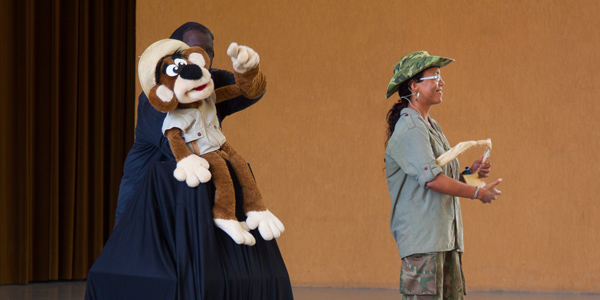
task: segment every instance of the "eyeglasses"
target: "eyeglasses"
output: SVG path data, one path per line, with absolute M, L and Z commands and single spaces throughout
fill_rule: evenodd
M 424 77 L 423 77 L 418 80 L 434 79 L 438 84 L 442 79 L 442 78 L 441 74 L 438 74 L 434 76 Z

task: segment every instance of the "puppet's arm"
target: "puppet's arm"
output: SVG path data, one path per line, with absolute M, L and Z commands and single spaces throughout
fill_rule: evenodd
M 177 161 L 177 166 L 174 172 L 174 177 L 180 181 L 186 181 L 189 187 L 194 187 L 198 186 L 200 182 L 203 183 L 208 182 L 211 178 L 211 174 L 208 170 L 209 164 L 205 159 L 194 154 L 191 151 L 187 146 L 182 136 L 182 130 L 178 128 L 172 128 L 165 132 L 171 146 L 171 149 Z
M 176 161 L 178 162 L 187 157 L 193 154 L 186 144 L 182 136 L 182 130 L 178 128 L 173 128 L 166 130 L 165 135 L 167 136 L 172 152 L 175 157 Z
M 232 43 L 228 48 L 227 53 L 231 58 L 235 72 L 234 73 L 236 80 L 236 85 L 227 86 L 215 90 L 217 97 L 217 103 L 231 99 L 241 95 L 249 99 L 255 99 L 261 96 L 266 91 L 266 77 L 261 71 L 259 67 L 260 57 L 254 50 L 246 46 L 239 46 L 235 43 Z

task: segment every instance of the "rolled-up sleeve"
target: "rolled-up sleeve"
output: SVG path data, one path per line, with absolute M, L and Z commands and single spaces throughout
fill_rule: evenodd
M 424 124 L 420 124 L 411 120 L 406 121 L 411 122 L 411 126 L 397 138 L 392 148 L 390 154 L 393 159 L 397 162 L 400 167 L 407 175 L 415 178 L 421 186 L 425 186 L 426 183 L 434 179 L 442 170 L 436 163 L 434 154 L 432 149 L 428 131 Z
M 191 125 L 194 121 L 193 115 L 188 114 L 186 110 L 175 110 L 167 113 L 167 115 L 164 120 L 163 124 L 162 129 L 163 134 L 166 134 L 166 131 L 173 128 L 178 128 L 184 131 Z

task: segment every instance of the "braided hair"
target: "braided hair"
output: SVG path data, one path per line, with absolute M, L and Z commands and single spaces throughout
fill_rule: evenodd
M 409 106 L 409 100 L 410 96 L 414 94 L 410 89 L 410 85 L 413 81 L 417 82 L 421 82 L 420 78 L 423 76 L 424 71 L 421 71 L 409 79 L 401 83 L 399 87 L 398 94 L 400 96 L 400 100 L 397 101 L 388 112 L 386 117 L 388 125 L 387 131 L 386 146 L 395 129 L 395 126 L 400 117 L 400 112 L 405 108 Z

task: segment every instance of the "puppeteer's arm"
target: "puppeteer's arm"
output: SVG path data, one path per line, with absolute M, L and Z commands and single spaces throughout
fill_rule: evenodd
M 136 130 L 136 139 L 140 142 L 151 144 L 154 147 L 158 148 L 163 154 L 171 159 L 174 159 L 168 140 L 163 134 L 161 129 L 163 121 L 167 113 L 162 113 L 153 108 L 150 104 L 146 95 L 142 92 L 138 99 L 138 116 Z

